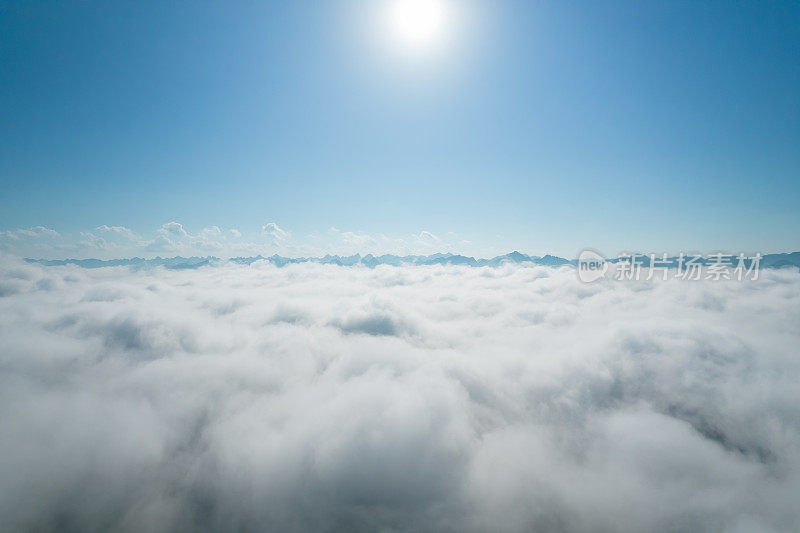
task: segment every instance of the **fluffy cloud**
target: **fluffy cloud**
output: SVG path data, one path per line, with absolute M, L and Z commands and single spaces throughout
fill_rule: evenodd
M 26 229 L 18 229 L 14 230 L 0 231 L 0 243 L 6 242 L 33 241 L 43 241 L 47 242 L 59 237 L 60 235 L 57 231 L 43 226 L 36 226 Z
M 102 251 L 112 253 L 123 253 L 132 248 L 145 246 L 147 243 L 130 229 L 122 226 L 114 226 L 102 225 L 97 227 L 92 232 L 81 232 L 81 240 L 77 243 L 77 247 L 89 250 L 93 252 Z M 62 242 L 62 250 L 64 245 Z
M 457 253 L 464 252 L 466 246 L 470 243 L 459 238 L 453 232 L 448 232 L 445 238 L 441 238 L 429 231 L 423 230 L 417 234 L 411 234 L 399 237 L 392 237 L 382 234 L 370 234 L 359 231 L 343 231 L 331 226 L 321 243 L 311 239 L 310 245 L 316 244 L 315 250 L 323 250 L 332 244 L 337 253 L 344 255 L 351 255 L 356 253 L 365 254 L 370 253 L 374 255 L 391 254 L 404 255 L 427 254 L 434 252 L 446 252 Z M 478 256 L 481 252 L 488 256 L 497 255 L 496 250 L 479 250 Z
M 123 226 L 102 225 L 75 235 L 61 234 L 51 229 L 39 226 L 28 229 L 0 231 L 0 251 L 19 256 L 39 258 L 90 258 L 111 259 L 136 256 L 153 257 L 157 255 L 218 255 L 225 256 L 268 254 L 283 251 L 272 242 L 266 242 L 264 238 L 243 241 L 241 232 L 233 228 L 225 232 L 217 226 L 206 227 L 195 233 L 190 232 L 180 222 L 171 221 L 158 228 L 155 233 L 145 237 Z
M 139 237 L 133 233 L 130 229 L 122 226 L 115 226 L 101 225 L 96 228 L 96 230 L 105 233 L 115 234 L 123 236 L 129 240 L 134 241 L 139 240 Z
M 800 491 L 800 273 L 766 270 L 758 282 L 577 282 L 574 271 L 509 265 L 497 268 L 421 267 L 346 268 L 315 264 L 204 267 L 193 271 L 38 266 L 0 257 L 0 516 L 8 529 L 249 530 L 658 531 L 789 531 L 800 525 L 796 496 Z
M 438 243 L 442 241 L 439 237 L 428 231 L 422 230 L 418 237 L 421 240 L 432 243 Z
M 279 242 L 288 239 L 288 233 L 284 230 L 279 227 L 275 222 L 270 222 L 262 226 L 262 232 L 266 234 L 271 236 L 273 240 Z
M 102 225 L 82 231 L 76 235 L 59 233 L 54 230 L 40 226 L 27 229 L 0 231 L 0 252 L 26 257 L 45 259 L 85 258 L 106 259 L 184 255 L 189 256 L 215 256 L 223 258 L 279 254 L 291 257 L 323 256 L 327 254 L 352 255 L 356 253 L 367 254 L 429 254 L 433 252 L 464 252 L 471 245 L 450 232 L 443 239 L 428 231 L 397 237 L 331 228 L 325 232 L 299 236 L 273 222 L 249 230 L 227 229 L 214 225 L 197 230 L 187 228 L 179 221 L 169 221 L 152 232 L 140 234 L 124 226 Z M 472 250 L 487 256 L 497 255 L 498 250 Z
M 162 225 L 161 230 L 160 228 L 159 233 L 163 235 L 170 236 L 178 238 L 184 238 L 189 237 L 189 235 L 180 223 L 174 221 Z
M 31 237 L 58 237 L 59 233 L 52 229 L 42 226 L 36 226 L 29 229 L 21 229 L 16 232 L 19 235 Z

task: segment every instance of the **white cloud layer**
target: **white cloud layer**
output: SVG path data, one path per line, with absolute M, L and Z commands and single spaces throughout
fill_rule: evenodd
M 574 271 L 509 265 L 498 268 L 420 267 L 345 268 L 315 264 L 205 267 L 189 271 L 44 267 L 0 257 L 0 520 L 7 529 L 153 531 L 197 530 L 348 531 L 400 530 L 499 531 L 793 531 L 800 525 L 800 358 L 800 273 L 766 270 L 758 282 L 577 282 Z M 170 238 L 181 238 L 181 228 L 163 228 Z

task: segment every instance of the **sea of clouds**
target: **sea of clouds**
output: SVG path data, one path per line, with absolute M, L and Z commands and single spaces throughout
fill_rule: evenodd
M 378 531 L 793 531 L 800 526 L 800 272 L 763 270 L 758 281 L 578 282 L 574 269 L 511 265 L 494 268 L 423 266 L 362 268 L 300 263 L 281 268 L 261 262 L 177 271 L 158 269 L 46 267 L 0 256 L 0 530 L 127 531 Z

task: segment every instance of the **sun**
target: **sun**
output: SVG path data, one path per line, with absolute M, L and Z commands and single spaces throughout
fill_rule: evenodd
M 393 0 L 390 6 L 389 15 L 389 20 L 394 39 L 403 48 L 412 51 L 428 50 L 440 44 L 445 36 L 448 14 L 443 0 Z

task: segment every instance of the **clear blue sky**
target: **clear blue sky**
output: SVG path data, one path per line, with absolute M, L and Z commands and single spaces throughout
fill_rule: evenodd
M 249 231 L 273 221 L 297 238 L 333 227 L 346 231 L 391 235 L 453 232 L 476 249 L 518 249 L 531 253 L 557 252 L 567 255 L 586 245 L 608 250 L 798 250 L 800 240 L 800 2 L 619 2 L 449 1 L 449 46 L 409 57 L 388 50 L 374 16 L 379 0 L 337 1 L 264 2 L 78 2 L 0 1 L 0 231 L 40 225 L 73 234 L 102 225 L 123 226 L 143 235 L 173 220 L 195 233 L 210 225 Z

